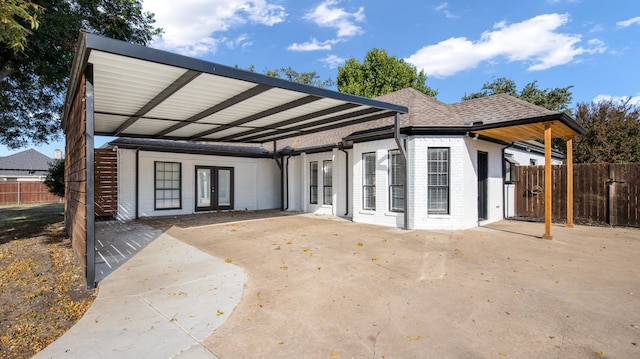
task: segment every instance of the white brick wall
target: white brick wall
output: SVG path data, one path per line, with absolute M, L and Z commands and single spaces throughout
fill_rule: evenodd
M 397 145 L 394 139 L 381 140 L 354 144 L 352 160 L 353 166 L 353 221 L 402 228 L 404 225 L 404 213 L 392 212 L 389 210 L 390 206 L 389 202 L 388 151 L 397 149 Z M 363 180 L 362 157 L 363 153 L 369 153 L 373 151 L 376 155 L 376 176 L 375 180 L 376 190 L 376 206 L 375 210 L 363 210 L 363 196 L 362 186 Z
M 234 168 L 234 210 L 253 210 L 279 208 L 280 204 L 280 180 L 279 169 L 273 159 L 263 159 L 222 156 L 215 156 L 139 151 L 139 217 L 190 214 L 195 212 L 195 166 L 217 166 Z M 173 210 L 154 210 L 154 161 L 178 162 L 182 164 L 181 169 L 182 188 L 181 195 L 182 208 Z M 118 187 L 119 191 L 118 195 L 119 219 L 130 219 L 135 218 L 135 151 L 119 149 Z

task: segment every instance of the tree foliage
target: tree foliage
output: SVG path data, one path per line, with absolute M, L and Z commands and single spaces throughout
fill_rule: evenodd
M 9 48 L 15 52 L 23 51 L 27 40 L 27 36 L 31 34 L 32 30 L 36 30 L 39 25 L 38 15 L 43 11 L 40 6 L 32 2 L 23 0 L 3 0 L 0 4 L 0 43 L 4 43 Z
M 284 67 L 276 69 L 268 70 L 270 69 L 265 70 L 264 74 L 274 77 L 281 78 L 294 82 L 313 86 L 321 88 L 325 88 L 333 86 L 334 84 L 333 80 L 329 79 L 321 80 L 319 76 L 316 71 L 304 72 L 299 72 L 295 70 L 290 67 Z M 249 69 L 252 70 L 253 66 Z
M 398 90 L 411 87 L 432 97 L 436 97 L 438 93 L 426 85 L 427 76 L 422 69 L 419 73 L 415 66 L 387 53 L 387 51 L 374 48 L 367 53 L 362 64 L 354 58 L 350 58 L 344 65 L 338 68 L 337 87 L 340 92 L 369 97 L 377 97 Z
M 40 24 L 39 28 L 26 37 L 23 50 L 18 52 L 9 47 L 0 47 L 0 139 L 0 143 L 11 148 L 23 147 L 30 143 L 37 144 L 45 143 L 58 138 L 60 131 L 59 120 L 77 39 L 81 29 L 114 38 L 144 45 L 148 44 L 154 36 L 159 35 L 162 30 L 153 27 L 154 20 L 153 14 L 143 11 L 140 0 L 35 0 L 31 2 L 43 11 L 37 18 Z M 17 18 L 18 22 L 25 26 L 25 18 Z
M 507 94 L 553 111 L 564 112 L 570 115 L 571 113 L 570 105 L 572 100 L 572 93 L 570 90 L 573 86 L 543 89 L 538 88 L 537 80 L 525 85 L 519 92 L 514 81 L 505 77 L 500 77 L 484 84 L 480 92 L 471 92 L 473 93 L 463 96 L 462 100 L 467 100 L 489 96 L 496 94 Z
M 593 103 L 578 103 L 575 115 L 577 122 L 587 129 L 586 135 L 577 137 L 574 141 L 574 157 L 576 163 L 617 163 L 640 162 L 640 108 L 629 103 L 610 100 Z
M 64 178 L 65 166 L 64 160 L 57 160 L 50 164 L 49 170 L 44 182 L 47 187 L 51 193 L 60 197 L 64 197 L 65 189 L 65 182 Z

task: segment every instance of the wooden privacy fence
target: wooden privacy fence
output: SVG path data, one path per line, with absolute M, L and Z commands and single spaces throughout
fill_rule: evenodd
M 34 203 L 57 202 L 61 202 L 61 198 L 49 192 L 48 187 L 42 182 L 0 182 L 0 204 L 5 205 L 17 205 Z
M 94 153 L 95 171 L 94 181 L 95 193 L 95 215 L 98 217 L 111 217 L 117 215 L 117 205 L 118 201 L 117 188 L 117 152 L 110 149 L 95 149 Z
M 640 227 L 640 162 L 630 164 L 574 164 L 574 218 L 576 223 L 594 223 L 627 226 Z M 515 217 L 528 218 L 538 220 L 544 218 L 544 166 L 520 166 L 520 178 L 515 187 Z M 566 219 L 567 180 L 566 175 L 566 165 L 552 166 L 552 201 L 552 218 L 557 221 Z

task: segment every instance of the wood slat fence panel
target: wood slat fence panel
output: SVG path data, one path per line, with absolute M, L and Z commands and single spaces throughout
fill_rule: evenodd
M 5 205 L 38 203 L 55 202 L 61 202 L 61 198 L 49 192 L 48 187 L 42 182 L 0 182 L 0 204 Z
M 574 218 L 576 223 L 595 224 L 605 224 L 640 227 L 640 163 L 630 164 L 574 164 Z M 515 188 L 516 194 L 515 202 L 516 217 L 540 220 L 544 219 L 544 166 L 520 166 L 520 179 Z M 566 221 L 566 165 L 552 166 L 553 176 L 552 196 L 553 220 L 558 221 Z
M 95 215 L 99 217 L 111 217 L 117 214 L 118 193 L 117 184 L 117 152 L 110 149 L 97 149 L 94 151 L 95 173 Z

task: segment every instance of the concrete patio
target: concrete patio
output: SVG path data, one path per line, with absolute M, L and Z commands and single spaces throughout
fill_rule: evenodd
M 308 215 L 244 219 L 240 215 L 228 222 L 202 226 L 216 215 L 176 217 L 172 228 L 169 219 L 140 221 L 152 231 L 165 232 L 102 281 L 96 303 L 75 327 L 37 357 L 91 357 L 314 358 L 437 358 L 464 357 L 479 358 L 526 357 L 549 358 L 640 358 L 640 233 L 639 229 L 553 226 L 555 240 L 542 240 L 543 224 L 507 221 L 465 231 L 407 231 L 354 223 L 332 217 Z

